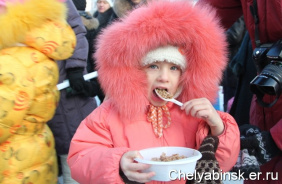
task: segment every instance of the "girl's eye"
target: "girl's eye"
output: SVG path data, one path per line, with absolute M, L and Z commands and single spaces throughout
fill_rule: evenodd
M 171 70 L 179 70 L 181 69 L 177 66 L 173 66 L 172 65 Z
M 148 66 L 148 68 L 155 69 L 159 68 L 158 67 L 157 65 L 153 64 L 152 64 Z

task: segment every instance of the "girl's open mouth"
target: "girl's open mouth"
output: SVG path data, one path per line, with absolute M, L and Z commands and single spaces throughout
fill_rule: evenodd
M 161 99 L 157 93 L 155 92 L 158 91 L 163 91 L 164 93 L 168 93 L 168 90 L 165 88 L 155 88 L 153 91 L 154 96 L 158 97 L 157 98 L 162 100 L 164 99 Z

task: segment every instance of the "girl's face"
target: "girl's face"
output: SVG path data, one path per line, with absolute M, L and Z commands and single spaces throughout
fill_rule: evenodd
M 98 0 L 97 3 L 98 12 L 100 13 L 104 13 L 106 11 L 110 8 L 110 4 L 105 0 Z
M 151 104 L 155 106 L 161 106 L 166 104 L 166 102 L 159 98 L 155 92 L 156 87 L 157 88 L 162 89 L 166 89 L 170 94 L 174 95 L 176 92 L 179 86 L 181 74 L 181 70 L 179 66 L 172 63 L 164 62 L 155 62 L 153 63 L 145 66 L 144 69 L 146 73 L 148 82 L 148 99 Z

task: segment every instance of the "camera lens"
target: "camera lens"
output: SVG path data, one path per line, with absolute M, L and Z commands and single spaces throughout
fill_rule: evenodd
M 278 83 L 273 79 L 263 75 L 259 75 L 252 81 L 250 87 L 251 85 L 251 91 L 256 94 L 259 92 L 259 93 L 272 95 L 276 95 L 277 88 L 279 87 Z
M 270 64 L 268 64 L 262 71 L 260 75 L 256 76 L 256 78 L 254 78 L 250 85 L 251 89 L 252 92 L 256 94 L 263 93 L 261 94 L 275 95 L 277 96 L 281 94 L 282 86 L 282 68 L 276 65 Z

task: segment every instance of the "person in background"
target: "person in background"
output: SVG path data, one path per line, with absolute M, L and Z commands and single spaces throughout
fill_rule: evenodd
M 0 22 L 1 26 L 0 33 L 0 148 L 1 152 L 0 157 L 0 184 L 20 184 L 27 183 L 56 184 L 58 177 L 58 168 L 54 137 L 46 122 L 50 120 L 54 115 L 59 99 L 59 92 L 56 86 L 59 78 L 59 70 L 55 60 L 63 60 L 69 58 L 72 54 L 76 45 L 76 38 L 72 29 L 66 21 L 67 8 L 63 1 L 51 0 L 0 0 Z
M 110 0 L 98 0 L 96 1 L 97 11 L 96 11 L 93 16 L 97 20 L 99 25 L 95 31 L 95 33 L 89 43 L 89 61 L 91 61 L 88 68 L 88 72 L 92 72 L 96 71 L 96 63 L 94 58 L 93 55 L 94 54 L 96 50 L 95 45 L 96 47 L 96 39 L 97 37 L 106 26 L 110 24 L 111 20 L 112 17 L 114 13 L 112 8 L 113 4 L 114 3 Z M 97 95 L 101 103 L 102 102 L 103 102 L 105 97 L 104 93 L 101 88 L 98 79 L 99 79 L 99 75 L 98 78 L 93 79 L 90 81 L 94 84 L 93 85 L 97 86 Z
M 232 59 L 230 63 L 232 70 L 236 75 L 238 79 L 238 81 L 234 98 L 229 113 L 234 117 L 237 122 L 239 126 L 246 124 L 249 124 L 250 120 L 250 108 L 253 96 L 253 94 L 250 90 L 250 83 L 254 78 L 257 74 L 256 67 L 255 69 L 255 64 L 252 59 L 253 51 L 250 38 L 249 33 L 250 32 L 246 31 L 240 47 L 237 53 Z
M 97 0 L 96 3 L 97 7 L 97 11 L 92 15 L 99 20 L 99 27 L 97 32 L 100 33 L 101 29 L 105 28 L 110 22 L 111 18 L 112 17 L 114 12 L 112 7 L 113 5 L 113 4 L 112 0 Z
M 160 146 L 177 146 L 198 149 L 203 140 L 209 135 L 218 137 L 219 141 L 215 156 L 223 172 L 229 171 L 236 162 L 239 151 L 239 131 L 236 121 L 228 113 L 216 111 L 212 104 L 216 98 L 223 71 L 227 63 L 226 37 L 211 8 L 194 5 L 189 1 L 184 0 L 174 1 L 162 0 L 149 3 L 134 10 L 126 17 L 109 25 L 99 36 L 95 55 L 101 84 L 108 98 L 87 117 L 81 123 L 72 140 L 68 160 L 72 173 L 72 177 L 81 184 L 92 183 L 131 183 L 135 182 L 144 183 L 163 183 L 150 180 L 155 173 L 144 173 L 138 172 L 149 167 L 149 165 L 134 162 L 134 158 L 141 156 L 138 150 L 146 148 Z M 162 101 L 156 94 L 155 89 L 165 90 L 180 101 L 184 103 L 181 107 L 171 102 Z M 167 183 L 185 183 L 185 181 L 176 180 Z
M 87 68 L 87 73 L 91 73 L 95 71 L 95 62 L 92 55 L 93 55 L 94 51 L 94 40 L 97 34 L 99 25 L 99 21 L 98 19 L 93 17 L 90 13 L 85 11 L 86 5 L 86 0 L 73 0 L 73 2 L 76 7 L 87 32 L 86 34 L 86 38 L 88 42 L 88 47 Z M 88 85 L 87 89 L 89 89 L 89 95 L 92 97 L 96 96 L 98 97 L 100 102 L 102 102 L 104 97 L 104 95 L 100 87 L 97 77 L 96 77 L 92 79 L 86 84 Z
M 70 84 L 70 88 L 64 89 L 60 91 L 60 100 L 54 116 L 48 123 L 49 126 L 53 133 L 55 138 L 56 148 L 57 153 L 59 157 L 62 169 L 64 184 L 69 184 L 76 183 L 71 177 L 70 170 L 68 165 L 66 161 L 69 150 L 70 142 L 75 132 L 81 121 L 97 107 L 95 100 L 91 96 L 91 92 L 89 89 L 89 82 L 84 81 L 83 75 L 87 73 L 86 69 L 87 63 L 88 48 L 88 44 L 85 36 L 86 34 L 86 30 L 76 9 L 72 1 L 73 0 L 67 0 L 66 3 L 68 8 L 67 21 L 74 31 L 76 35 L 76 40 L 77 40 L 75 49 L 72 55 L 69 59 L 61 61 L 57 61 L 60 73 L 59 78 L 59 83 L 63 82 L 64 80 L 68 79 Z
M 261 176 L 259 179 L 243 181 L 244 183 L 267 184 L 282 184 L 282 136 L 281 138 L 282 130 L 282 115 L 281 111 L 282 107 L 282 96 L 281 94 L 276 103 L 270 107 L 266 107 L 259 103 L 259 96 L 253 94 L 250 110 L 250 128 L 246 130 L 246 127 L 242 128 L 242 134 L 248 133 L 253 135 L 241 140 L 241 149 L 248 149 L 249 153 L 255 156 L 260 164 Z M 276 42 L 282 39 L 282 24 L 281 13 L 282 1 L 278 0 L 268 1 L 270 0 L 229 0 L 228 2 L 224 0 L 199 0 L 198 3 L 209 4 L 217 10 L 217 14 L 221 19 L 222 25 L 227 29 L 243 14 L 252 45 L 253 50 L 261 46 L 261 44 L 270 43 L 274 44 Z M 273 102 L 276 97 L 277 96 L 265 94 L 263 98 L 264 102 L 269 104 Z M 272 179 L 266 179 L 266 173 L 272 173 L 273 177 Z M 276 71 L 278 75 L 282 75 L 281 68 Z M 256 73 L 260 74 L 259 67 Z M 263 63 L 254 63 L 258 65 Z
M 87 60 L 87 72 L 89 73 L 94 71 L 94 62 L 92 58 L 93 50 L 93 39 L 94 39 L 96 35 L 97 29 L 99 27 L 99 23 L 98 19 L 94 18 L 90 13 L 85 11 L 86 5 L 86 0 L 73 0 L 73 2 L 77 10 L 85 27 L 87 32 L 86 34 L 86 38 L 88 42 L 89 48 L 89 50 Z
M 227 111 L 227 104 L 230 99 L 235 96 L 236 89 L 238 81 L 237 77 L 233 71 L 230 64 L 234 56 L 235 56 L 239 49 L 245 34 L 245 29 L 246 31 L 244 20 L 242 15 L 226 32 L 226 33 L 228 45 L 229 56 L 228 54 L 229 61 L 226 69 L 224 72 L 224 74 L 222 82 L 224 101 L 224 111 Z

